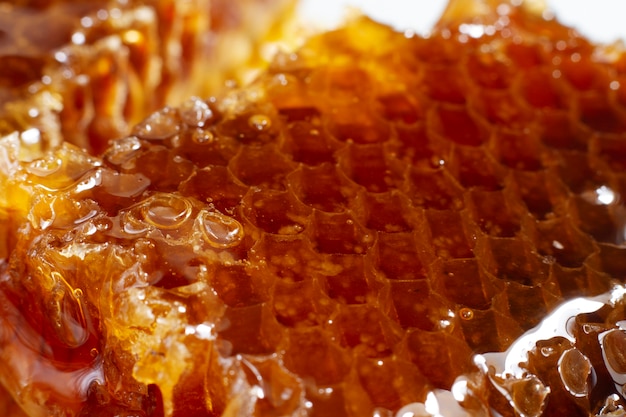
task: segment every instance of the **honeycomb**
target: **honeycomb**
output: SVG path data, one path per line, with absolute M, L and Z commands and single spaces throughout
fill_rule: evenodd
M 89 153 L 67 142 L 31 161 L 22 160 L 23 132 L 6 134 L 0 143 L 0 378 L 6 392 L 0 406 L 30 416 L 321 416 L 358 417 L 623 415 L 626 374 L 625 273 L 626 159 L 626 55 L 620 46 L 599 47 L 528 5 L 506 2 L 453 0 L 430 37 L 398 32 L 362 17 L 337 30 L 311 38 L 298 52 L 279 54 L 254 82 L 206 98 L 190 97 L 177 106 L 162 107 L 134 127 L 128 136 L 112 140 L 102 153 Z
M 185 0 L 93 0 L 20 0 L 9 2 L 0 1 L 0 127 L 0 134 L 5 135 L 17 130 L 22 132 L 22 159 L 33 159 L 64 141 L 73 143 L 94 153 L 102 153 L 109 140 L 127 135 L 131 127 L 155 110 L 166 104 L 180 103 L 192 94 L 203 95 L 215 90 L 228 79 L 237 79 L 244 75 L 241 66 L 247 68 L 260 59 L 257 44 L 274 36 L 273 32 L 280 33 L 282 22 L 275 15 L 287 14 L 292 6 L 285 0 Z

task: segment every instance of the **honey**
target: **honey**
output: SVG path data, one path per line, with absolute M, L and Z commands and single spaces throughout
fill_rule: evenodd
M 337 30 L 314 37 L 295 53 L 279 53 L 254 82 L 205 97 L 198 91 L 175 106 L 162 106 L 119 137 L 109 136 L 87 151 L 66 140 L 24 159 L 28 125 L 0 138 L 0 380 L 0 409 L 24 416 L 399 416 L 556 416 L 621 415 L 624 411 L 623 389 L 626 383 L 624 255 L 626 110 L 622 83 L 626 69 L 624 51 L 596 47 L 574 31 L 522 4 L 455 0 L 429 37 L 400 33 L 362 17 Z M 125 41 L 152 40 L 133 24 Z M 70 121 L 84 117 L 65 106 Z M 23 99 L 38 104 L 37 90 Z M 158 52 L 146 50 L 145 63 Z

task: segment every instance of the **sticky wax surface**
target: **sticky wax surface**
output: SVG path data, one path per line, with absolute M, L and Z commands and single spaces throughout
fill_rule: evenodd
M 338 30 L 312 38 L 298 52 L 279 54 L 255 82 L 208 99 L 191 97 L 175 107 L 163 107 L 135 126 L 127 136 L 109 141 L 104 151 L 89 153 L 66 142 L 32 160 L 21 159 L 25 133 L 11 133 L 0 139 L 0 297 L 0 382 L 28 416 L 391 416 L 470 415 L 582 416 L 620 412 L 626 379 L 624 303 L 620 285 L 625 273 L 626 117 L 626 58 L 620 46 L 598 48 L 555 20 L 547 20 L 529 6 L 455 0 L 429 38 L 398 32 L 361 18 Z M 519 351 L 522 362 L 504 366 L 494 354 Z

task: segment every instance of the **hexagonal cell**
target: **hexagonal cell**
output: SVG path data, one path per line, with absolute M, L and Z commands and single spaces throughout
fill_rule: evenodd
M 522 130 L 528 127 L 531 122 L 533 117 L 533 113 L 530 107 L 528 107 L 524 101 L 519 99 L 510 90 L 482 90 L 479 94 L 478 98 L 474 105 L 477 111 L 489 122 L 494 125 L 505 127 L 509 129 Z
M 271 276 L 260 271 L 252 271 L 242 265 L 220 265 L 215 267 L 211 274 L 211 284 L 214 290 L 223 302 L 230 307 L 241 307 L 251 305 L 256 305 L 269 298 L 269 290 L 268 281 L 272 281 Z
M 528 210 L 536 219 L 541 220 L 554 216 L 560 209 L 558 203 L 564 199 L 566 191 L 554 184 L 553 175 L 546 171 L 530 172 L 518 172 L 512 172 L 512 188 L 519 196 Z
M 502 188 L 505 171 L 491 155 L 482 147 L 473 148 L 475 147 L 455 146 L 450 161 L 447 165 L 456 179 L 465 188 L 474 187 L 484 190 L 496 190 Z
M 609 289 L 609 279 L 599 277 L 598 274 L 591 270 L 586 266 L 575 268 L 567 268 L 555 263 L 550 270 L 551 277 L 558 285 L 560 293 L 563 297 L 570 298 L 582 296 L 589 296 L 599 294 L 603 290 L 597 291 L 590 290 L 595 287 L 606 287 L 605 291 Z M 604 286 L 600 283 L 605 282 Z
M 431 111 L 428 121 L 436 133 L 445 139 L 460 145 L 473 146 L 478 146 L 487 141 L 489 131 L 472 117 L 465 106 L 437 105 Z
M 329 269 L 325 274 L 325 283 L 321 284 L 324 290 L 329 297 L 343 304 L 363 304 L 369 301 L 374 294 L 375 285 L 371 268 L 368 263 L 366 264 L 364 257 L 357 255 L 334 255 L 327 259 L 327 265 Z
M 435 33 L 427 39 L 416 37 L 411 38 L 411 42 L 406 49 L 411 48 L 411 52 L 421 61 L 423 61 L 423 65 L 437 65 L 454 64 L 458 62 L 462 55 L 463 48 L 448 36 L 444 36 L 439 33 Z
M 463 340 L 445 332 L 431 332 L 415 329 L 407 334 L 406 342 L 412 362 L 416 364 L 421 372 L 435 387 L 449 390 L 454 382 L 455 376 L 469 372 L 474 368 L 472 361 L 473 354 L 471 350 Z
M 321 126 L 305 121 L 300 121 L 290 124 L 287 128 L 285 144 L 286 151 L 291 154 L 294 161 L 309 165 L 319 165 L 326 162 L 335 162 L 334 153 L 337 147 L 335 142 Z
M 517 95 L 524 98 L 529 105 L 542 111 L 548 108 L 553 109 L 564 109 L 566 110 L 570 108 L 572 99 L 565 86 L 563 81 L 552 76 L 552 70 L 548 68 L 533 68 L 524 72 L 520 77 L 515 90 Z
M 363 203 L 364 209 L 363 221 L 367 228 L 383 232 L 392 233 L 405 232 L 411 230 L 413 219 L 408 218 L 410 212 L 409 207 L 409 201 L 401 194 L 396 191 L 378 194 L 374 194 L 364 193 L 361 199 Z
M 601 179 L 597 170 L 592 167 L 590 163 L 590 157 L 586 152 L 560 150 L 555 153 L 554 168 L 558 170 L 557 177 L 575 194 L 580 194 L 590 190 L 595 190 L 606 182 Z
M 586 151 L 589 140 L 588 133 L 584 131 L 574 119 L 570 113 L 558 110 L 543 109 L 538 116 L 540 120 L 539 125 L 541 130 L 539 137 L 544 144 L 552 148 L 556 148 L 568 150 L 573 150 Z
M 475 310 L 463 308 L 457 313 L 460 317 L 459 321 L 466 342 L 473 351 L 478 353 L 491 352 L 500 352 L 506 350 L 509 346 L 510 342 L 516 339 L 521 332 L 517 323 L 511 318 L 491 309 L 485 310 Z
M 380 143 L 389 140 L 391 134 L 391 130 L 389 124 L 384 119 L 380 118 L 371 110 L 365 105 L 357 102 L 345 107 L 337 107 L 333 109 L 332 113 L 328 115 L 328 128 L 332 135 L 338 140 L 342 142 L 352 142 L 362 144 Z
M 497 130 L 490 141 L 490 148 L 492 148 L 496 158 L 503 164 L 517 170 L 528 171 L 535 171 L 542 168 L 542 161 L 541 159 L 544 149 L 538 137 L 523 130 L 518 131 L 512 130 Z
M 292 236 L 263 234 L 254 246 L 254 251 L 249 256 L 257 262 L 261 260 L 265 261 L 268 271 L 278 278 L 288 282 L 298 282 L 313 279 L 317 273 L 319 276 L 319 266 L 325 261 L 324 256 L 315 251 L 308 237 L 301 235 Z
M 515 282 L 527 286 L 537 285 L 545 282 L 548 277 L 549 271 L 549 265 L 545 263 L 543 259 L 537 255 L 534 248 L 527 242 L 518 238 L 504 238 L 487 237 L 479 239 L 476 249 L 481 255 L 479 261 L 488 273 L 500 280 L 507 282 Z
M 513 67 L 507 63 L 499 60 L 497 55 L 490 53 L 483 53 L 479 51 L 474 51 L 467 55 L 466 68 L 468 78 L 471 82 L 475 83 L 484 88 L 501 89 L 508 88 L 514 77 Z
M 583 262 L 596 250 L 593 240 L 587 235 L 577 230 L 568 219 L 555 219 L 535 223 L 535 231 L 532 237 L 538 252 L 542 255 L 554 260 L 562 266 L 574 268 L 582 266 Z
M 414 280 L 398 281 L 394 280 L 389 282 L 391 298 L 398 322 L 404 328 L 417 328 L 429 331 L 434 330 L 435 326 L 435 322 L 436 312 L 440 310 L 448 310 L 441 299 L 431 294 L 430 287 L 427 280 L 419 279 L 421 280 Z
M 487 192 L 483 191 L 471 190 L 466 196 L 466 205 L 471 216 L 478 226 L 487 234 L 491 236 L 504 237 L 512 237 L 520 230 L 520 215 L 511 208 L 507 203 L 508 198 L 503 192 L 499 191 Z
M 273 306 L 277 321 L 286 327 L 309 327 L 323 324 L 329 319 L 334 310 L 334 305 L 330 303 L 317 283 L 313 279 L 299 282 L 291 282 L 281 281 L 277 282 L 274 291 Z
M 463 76 L 456 67 L 446 66 L 427 66 L 424 72 L 423 87 L 427 95 L 432 99 L 437 101 L 441 101 L 458 104 L 462 104 L 466 102 L 467 89 Z
M 588 263 L 592 266 L 596 267 L 597 270 L 602 271 L 616 279 L 622 279 L 626 274 L 626 247 L 603 243 L 598 243 L 599 253 L 589 259 Z
M 626 134 L 611 135 L 607 134 L 598 134 L 591 137 L 590 146 L 594 155 L 597 155 L 606 166 L 610 170 L 617 172 L 626 172 Z
M 238 151 L 241 145 L 237 140 L 229 137 L 220 137 L 213 127 L 199 127 L 197 128 L 188 128 L 183 131 L 181 137 L 181 146 L 177 149 L 177 153 L 200 167 L 221 165 L 225 166 L 228 162 Z
M 410 161 L 414 167 L 433 167 L 433 161 L 435 158 L 435 152 L 427 134 L 425 126 L 421 123 L 411 126 L 396 126 L 395 130 L 397 134 L 398 142 L 392 145 L 398 147 L 394 151 L 399 159 Z M 442 159 L 440 156 L 437 161 Z
M 506 55 L 513 63 L 511 67 L 523 69 L 538 67 L 543 63 L 547 61 L 545 54 L 545 52 L 539 43 L 534 44 L 522 42 L 517 43 L 515 42 L 511 42 L 506 45 Z
M 303 203 L 313 208 L 326 212 L 341 212 L 347 209 L 351 201 L 356 197 L 357 191 L 355 186 L 340 172 L 336 166 L 329 164 L 324 164 L 314 167 L 303 167 L 289 176 L 289 187 Z
M 510 314 L 523 330 L 527 330 L 538 325 L 558 300 L 556 296 L 548 293 L 541 285 L 530 287 L 514 282 L 509 282 L 506 288 L 508 298 Z
M 461 208 L 463 203 L 462 198 L 463 190 L 446 170 L 442 169 L 432 170 L 421 170 L 413 169 L 410 174 L 409 181 L 405 186 L 407 189 L 405 193 L 414 205 L 426 208 L 442 209 L 455 208 Z
M 570 200 L 570 205 L 574 210 L 575 223 L 579 229 L 592 236 L 595 240 L 608 243 L 621 244 L 624 240 L 624 235 L 623 224 L 621 227 L 614 223 L 609 206 L 597 200 L 592 202 L 587 198 L 580 196 L 573 196 Z
M 284 190 L 286 187 L 285 177 L 291 172 L 295 170 L 296 166 L 293 162 L 289 160 L 272 144 L 270 145 L 256 147 L 250 146 L 241 148 L 239 153 L 230 161 L 229 166 L 232 173 L 243 183 L 252 186 L 260 186 L 266 188 L 277 190 Z
M 448 300 L 465 307 L 482 310 L 486 309 L 490 306 L 491 298 L 495 291 L 494 285 L 490 283 L 490 280 L 482 271 L 476 259 L 454 259 L 452 260 L 439 260 L 432 266 L 433 274 L 430 279 L 432 289 L 443 296 Z
M 283 336 L 284 330 L 276 321 L 270 307 L 264 304 L 257 304 L 249 306 L 236 308 L 230 307 L 227 308 L 222 319 L 224 329 L 219 331 L 218 336 L 218 341 L 221 345 L 220 349 L 224 356 L 233 356 L 239 354 L 252 354 L 257 355 L 270 354 L 274 352 Z
M 307 232 L 307 235 L 311 236 L 314 246 L 320 253 L 337 254 L 365 254 L 374 241 L 374 236 L 357 223 L 351 214 L 345 213 L 332 214 L 314 210 L 313 219 Z
M 431 238 L 436 254 L 444 258 L 469 258 L 473 257 L 472 245 L 468 242 L 463 221 L 458 211 L 428 209 L 426 212 L 426 217 L 431 233 Z
M 412 233 L 380 233 L 377 243 L 378 257 L 377 261 L 379 270 L 384 273 L 387 279 L 396 280 L 410 280 L 425 279 L 427 275 L 426 269 L 420 255 L 420 251 L 417 245 L 416 239 Z
M 355 352 L 365 357 L 372 358 L 382 358 L 390 355 L 394 347 L 401 339 L 401 332 L 396 323 L 394 326 L 392 322 L 378 310 L 370 306 L 360 305 L 353 305 L 342 308 L 339 313 L 333 321 L 339 331 L 340 335 L 341 344 L 346 347 L 353 348 Z
M 350 355 L 336 343 L 328 332 L 319 327 L 303 329 L 289 329 L 289 346 L 285 349 L 284 362 L 286 367 L 300 377 L 306 379 L 311 379 L 318 387 L 322 387 L 342 382 L 345 378 L 350 369 Z
M 248 189 L 236 179 L 226 167 L 220 166 L 213 166 L 198 170 L 179 186 L 179 191 L 186 196 L 190 196 L 214 205 L 220 212 L 229 212 L 239 205 Z
M 313 70 L 309 77 L 308 90 L 313 94 L 320 94 L 335 103 L 347 104 L 352 103 L 368 96 L 372 92 L 370 77 L 367 72 L 355 66 L 322 66 Z
M 588 127 L 594 131 L 609 133 L 626 133 L 626 118 L 624 110 L 620 109 L 615 105 L 608 101 L 608 97 L 604 94 L 594 92 L 579 96 L 578 103 L 579 119 Z
M 305 229 L 312 209 L 302 203 L 289 191 L 282 192 L 278 191 L 271 191 L 256 189 L 251 189 L 244 199 L 243 210 L 245 216 L 256 226 L 268 233 L 291 235 L 300 233 Z
M 397 165 L 387 161 L 386 152 L 381 144 L 365 145 L 357 145 L 351 144 L 338 152 L 339 165 L 344 173 L 351 179 L 371 192 L 378 193 L 384 192 L 395 185 L 401 182 L 403 173 L 398 171 Z
M 253 107 L 245 111 L 239 112 L 229 118 L 226 118 L 218 125 L 216 130 L 219 137 L 228 137 L 248 145 L 259 145 L 271 143 L 275 143 L 279 137 L 279 132 L 283 129 L 279 119 L 276 114 L 276 109 L 265 103 L 262 107 L 257 108 Z
M 374 104 L 377 111 L 388 121 L 402 123 L 407 125 L 415 123 L 423 117 L 423 112 L 422 107 L 415 97 L 409 95 L 405 92 L 390 92 L 378 96 Z
M 372 402 L 374 407 L 390 410 L 396 410 L 406 404 L 418 401 L 424 401 L 429 384 L 427 379 L 421 374 L 415 365 L 409 362 L 400 361 L 393 357 L 381 360 L 357 357 L 356 367 L 360 384 L 367 393 Z
M 562 57 L 559 64 L 556 67 L 568 82 L 572 86 L 578 90 L 583 91 L 590 90 L 596 88 L 606 87 L 608 84 L 609 77 L 604 67 L 594 62 L 592 58 L 587 54 L 583 54 L 575 52 L 570 55 Z

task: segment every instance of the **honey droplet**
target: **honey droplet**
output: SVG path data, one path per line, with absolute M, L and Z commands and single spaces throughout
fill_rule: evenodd
M 178 227 L 188 219 L 191 214 L 192 210 L 191 204 L 184 198 L 170 194 L 160 194 L 151 197 L 143 203 L 142 210 L 144 218 L 148 223 L 162 229 L 173 229 Z
M 470 320 L 474 317 L 473 312 L 471 309 L 467 308 L 462 308 L 459 312 L 460 317 L 464 320 Z
M 62 160 L 54 155 L 50 155 L 49 157 L 41 159 L 36 160 L 30 163 L 26 168 L 27 171 L 32 174 L 41 177 L 46 177 L 51 175 L 57 172 L 62 166 Z
M 271 120 L 268 116 L 261 114 L 257 114 L 252 116 L 251 116 L 248 121 L 249 125 L 259 131 L 262 131 L 270 128 L 271 126 Z
M 608 367 L 613 371 L 620 374 L 626 374 L 626 332 L 615 329 L 606 333 L 602 341 L 603 353 Z
M 586 397 L 589 393 L 589 388 L 587 380 L 593 369 L 588 358 L 577 349 L 573 348 L 565 351 L 561 356 L 558 363 L 558 370 L 564 386 L 570 393 L 576 397 Z
M 132 161 L 137 152 L 141 148 L 141 144 L 138 138 L 132 136 L 117 141 L 112 145 L 104 155 L 105 159 L 112 164 L 120 166 L 124 168 L 132 168 L 131 166 L 127 167 L 125 165 Z
M 213 212 L 203 211 L 199 217 L 200 226 L 205 238 L 210 245 L 217 248 L 227 248 L 235 246 L 240 242 L 243 237 L 243 229 L 240 223 L 234 219 L 217 212 Z
M 193 131 L 192 136 L 192 140 L 197 143 L 200 144 L 207 144 L 212 142 L 215 138 L 214 134 L 210 131 L 205 129 L 199 128 L 197 128 Z
M 183 122 L 192 127 L 203 127 L 207 121 L 214 115 L 207 103 L 196 97 L 192 97 L 180 105 L 180 116 Z
M 134 134 L 140 138 L 150 140 L 159 140 L 166 139 L 175 135 L 180 131 L 179 121 L 175 110 L 167 107 L 157 112 L 155 112 L 134 128 Z

